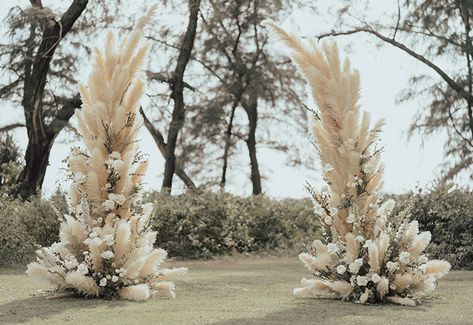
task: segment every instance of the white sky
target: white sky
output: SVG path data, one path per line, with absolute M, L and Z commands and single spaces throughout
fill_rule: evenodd
M 386 166 L 384 189 L 388 192 L 401 192 L 412 189 L 417 185 L 425 185 L 432 181 L 439 171 L 439 165 L 443 159 L 443 151 L 444 135 L 438 135 L 422 140 L 418 135 L 407 141 L 406 132 L 418 107 L 424 107 L 414 102 L 400 106 L 395 104 L 395 98 L 407 85 L 408 78 L 414 74 L 429 71 L 399 50 L 389 46 L 377 47 L 374 38 L 358 36 L 337 39 L 343 58 L 347 52 L 343 49 L 350 45 L 349 55 L 352 65 L 360 71 L 362 87 L 361 108 L 372 113 L 372 119 L 385 118 L 387 123 L 381 136 L 385 149 L 383 160 Z M 261 172 L 267 177 L 263 182 L 263 191 L 272 197 L 299 197 L 308 196 L 303 186 L 308 178 L 315 185 L 321 185 L 319 173 L 285 166 L 285 156 L 259 147 L 258 154 Z M 50 166 L 47 171 L 43 192 L 48 196 L 64 179 L 64 166 L 61 162 L 69 152 L 71 144 L 64 140 L 71 139 L 63 132 L 58 137 L 51 153 Z M 148 189 L 159 189 L 161 185 L 164 161 L 147 131 L 143 130 L 142 150 L 149 155 L 150 165 L 145 179 Z M 283 26 L 293 31 L 308 35 L 317 31 L 326 31 L 331 27 L 330 22 L 315 22 L 312 18 L 297 10 L 283 22 Z M 246 175 L 241 172 L 237 181 L 227 189 L 236 194 L 247 195 L 251 193 L 251 185 Z M 9 115 L 0 117 L 0 127 L 10 122 L 23 120 L 23 111 L 19 108 L 15 109 L 7 107 Z M 29 1 L 2 0 L 0 4 L 0 19 L 3 20 L 10 7 L 17 4 L 27 5 Z M 17 130 L 14 135 L 24 149 L 26 146 L 26 130 Z M 375 14 L 390 10 L 395 1 L 379 1 L 380 5 Z M 3 37 L 6 25 L 2 24 L 0 31 Z M 466 183 L 466 180 L 459 179 L 459 183 Z M 308 150 L 313 150 L 308 142 Z M 4 108 L 6 103 L 0 103 Z M 89 67 L 83 67 L 88 71 Z

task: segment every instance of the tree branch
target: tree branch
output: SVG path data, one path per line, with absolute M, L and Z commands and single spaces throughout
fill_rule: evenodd
M 164 138 L 162 134 L 152 123 L 147 117 L 142 108 L 140 106 L 140 113 L 143 118 L 144 124 L 152 136 L 161 153 L 165 158 L 166 150 L 166 144 Z M 196 185 L 186 173 L 183 169 L 181 164 L 176 160 L 176 171 L 175 169 L 176 174 L 190 190 L 196 190 Z
M 165 83 L 170 84 L 172 83 L 172 79 L 169 78 L 163 74 L 158 72 L 153 72 L 149 70 L 147 70 L 146 73 L 149 79 L 154 80 Z M 188 84 L 187 82 L 183 81 L 184 87 L 194 92 L 196 91 L 196 88 Z
M 7 132 L 17 128 L 25 127 L 26 125 L 23 123 L 11 123 L 13 124 L 6 125 L 2 127 L 0 127 L 0 133 Z
M 381 40 L 392 45 L 393 46 L 398 48 L 410 55 L 410 56 L 423 63 L 432 69 L 453 89 L 459 94 L 459 96 L 467 100 L 473 101 L 473 96 L 465 90 L 456 82 L 444 71 L 438 66 L 423 56 L 412 50 L 405 45 L 399 42 L 394 39 L 381 34 L 368 26 L 363 28 L 358 28 L 351 30 L 338 32 L 334 31 L 316 36 L 318 40 L 331 36 L 339 36 L 350 35 L 360 33 L 366 33 L 371 34 L 375 36 Z
M 62 108 L 57 112 L 53 121 L 49 125 L 47 129 L 51 135 L 56 135 L 68 124 L 70 119 L 74 113 L 76 108 L 80 108 L 82 102 L 79 94 L 78 94 L 72 98 L 68 99 L 64 99 L 58 98 L 58 102 L 62 104 Z

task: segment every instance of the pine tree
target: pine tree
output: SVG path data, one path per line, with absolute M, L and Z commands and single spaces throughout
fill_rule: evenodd
M 185 272 L 185 268 L 169 269 L 160 269 L 160 264 L 168 257 L 165 250 L 152 248 L 156 238 L 156 232 L 151 231 L 148 222 L 153 209 L 151 205 L 142 204 L 141 179 L 147 164 L 140 153 L 137 141 L 138 132 L 142 122 L 139 114 L 140 100 L 146 85 L 146 79 L 141 69 L 149 49 L 149 44 L 140 45 L 143 28 L 154 12 L 154 7 L 148 15 L 139 20 L 130 36 L 116 46 L 113 34 L 108 34 L 104 51 L 96 50 L 94 63 L 87 86 L 80 85 L 82 108 L 76 111 L 79 130 L 85 149 L 74 148 L 68 159 L 70 174 L 73 180 L 69 198 L 71 215 L 66 215 L 60 230 L 60 242 L 37 251 L 37 262 L 29 263 L 27 274 L 44 280 L 58 289 L 67 290 L 88 297 L 118 298 L 143 301 L 155 295 L 160 296 L 174 297 L 174 284 L 168 281 L 171 277 Z
M 315 213 L 320 216 L 324 239 L 314 241 L 308 251 L 299 255 L 300 259 L 313 274 L 315 279 L 302 278 L 302 287 L 294 289 L 294 294 L 299 297 L 314 297 L 329 295 L 353 302 L 366 303 L 389 302 L 406 305 L 415 305 L 418 299 L 434 290 L 439 279 L 450 271 L 450 264 L 442 260 L 429 260 L 423 253 L 432 238 L 430 232 L 419 232 L 417 221 L 409 221 L 410 216 L 407 210 L 394 217 L 389 217 L 394 207 L 394 200 L 389 200 L 381 205 L 378 191 L 382 182 L 383 167 L 380 161 L 381 150 L 375 146 L 384 121 L 377 121 L 370 130 L 370 115 L 366 112 L 360 113 L 358 101 L 360 90 L 359 73 L 351 68 L 348 59 L 341 65 L 336 44 L 324 44 L 322 50 L 304 44 L 297 38 L 287 33 L 271 21 L 264 21 L 265 25 L 290 48 L 292 59 L 309 84 L 315 102 L 320 110 L 313 118 L 313 133 L 319 158 L 323 168 L 323 176 L 328 188 L 320 192 L 310 189 L 315 205 Z

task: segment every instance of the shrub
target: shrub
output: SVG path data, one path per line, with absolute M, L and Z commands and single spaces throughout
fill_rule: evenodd
M 279 201 L 263 196 L 244 198 L 221 192 L 204 192 L 200 193 L 188 193 L 176 196 L 158 193 L 150 193 L 146 199 L 155 203 L 154 217 L 151 223 L 158 233 L 157 244 L 167 250 L 171 255 L 189 258 L 205 258 L 217 255 L 236 253 L 247 253 L 274 250 L 299 249 L 300 240 L 306 241 L 314 235 L 318 228 L 316 219 L 309 200 L 296 200 L 288 199 Z
M 454 268 L 473 269 L 473 192 L 466 190 L 457 190 L 449 191 L 449 186 L 444 184 L 440 184 L 432 189 L 398 196 L 398 205 L 397 209 L 401 209 L 410 205 L 413 218 L 418 220 L 420 229 L 430 231 L 432 235 L 432 240 L 427 250 L 431 258 L 438 258 L 442 257 L 449 261 Z
M 33 257 L 36 247 L 42 245 L 50 244 L 58 239 L 59 227 L 59 221 L 57 213 L 50 203 L 37 197 L 32 197 L 29 201 L 14 200 L 3 195 L 0 199 L 0 220 L 2 220 L 2 231 L 0 231 L 0 266 L 10 266 L 25 262 Z
M 0 191 L 6 193 L 10 190 L 19 174 L 21 170 L 21 152 L 12 135 L 8 133 L 2 133 L 0 136 Z
M 34 254 L 34 239 L 28 232 L 25 224 L 21 219 L 19 211 L 21 211 L 22 207 L 20 201 L 12 201 L 6 198 L 2 198 L 0 201 L 0 220 L 2 220 L 2 229 L 0 232 L 0 267 L 8 266 L 24 262 Z

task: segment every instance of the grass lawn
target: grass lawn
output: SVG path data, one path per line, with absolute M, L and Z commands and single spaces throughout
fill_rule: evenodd
M 452 272 L 440 284 L 434 295 L 424 301 L 422 305 L 417 307 L 406 307 L 390 305 L 366 306 L 326 299 L 295 299 L 292 295 L 292 288 L 298 285 L 300 278 L 304 275 L 308 275 L 295 257 L 251 258 L 238 257 L 220 259 L 212 261 L 177 261 L 170 263 L 179 266 L 187 266 L 190 270 L 187 277 L 176 282 L 178 291 L 176 300 L 153 300 L 146 303 L 139 303 L 123 301 L 108 301 L 95 299 L 63 298 L 50 299 L 33 294 L 42 287 L 34 283 L 19 270 L 0 270 L 0 324 L 28 323 L 35 324 L 196 324 L 340 324 L 348 325 L 361 324 L 473 324 L 473 272 Z

